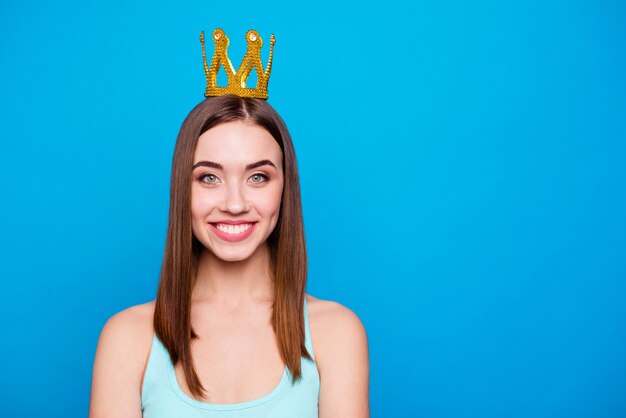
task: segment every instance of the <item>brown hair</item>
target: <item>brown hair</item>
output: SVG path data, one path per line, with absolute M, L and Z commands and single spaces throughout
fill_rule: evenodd
M 205 392 L 196 373 L 191 355 L 191 340 L 199 338 L 190 325 L 191 296 L 198 257 L 203 245 L 193 236 L 191 222 L 191 185 L 193 160 L 199 136 L 216 125 L 235 120 L 251 121 L 267 130 L 280 145 L 283 155 L 284 182 L 279 217 L 275 228 L 267 239 L 270 251 L 270 269 L 274 283 L 274 294 L 272 322 L 282 360 L 291 372 L 294 384 L 301 376 L 301 357 L 312 359 L 304 344 L 305 338 L 303 306 L 307 272 L 307 261 L 298 174 L 295 153 L 287 127 L 276 111 L 265 100 L 244 98 L 232 95 L 225 95 L 204 100 L 193 109 L 182 124 L 175 147 L 171 175 L 169 219 L 163 260 L 158 288 L 154 318 L 154 331 L 168 351 L 173 364 L 181 362 L 187 384 L 192 395 L 199 398 L 203 397 Z

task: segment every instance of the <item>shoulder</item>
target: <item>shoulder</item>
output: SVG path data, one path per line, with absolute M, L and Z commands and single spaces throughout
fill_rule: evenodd
M 332 301 L 317 299 L 307 295 L 307 305 L 309 309 L 309 319 L 314 355 L 320 377 L 320 396 L 319 400 L 320 416 L 341 416 L 364 417 L 369 416 L 369 357 L 367 336 L 365 328 L 361 320 L 353 311 L 339 303 Z
M 107 320 L 100 334 L 97 346 L 93 369 L 90 409 L 89 417 L 114 416 L 135 416 L 136 411 L 140 410 L 140 397 L 141 385 L 151 347 L 153 327 L 154 302 L 149 302 L 144 304 L 133 306 L 115 314 Z
M 352 310 L 337 302 L 315 298 L 308 294 L 306 298 L 309 313 L 309 322 L 311 329 L 311 337 L 317 363 L 322 362 L 327 358 L 333 358 L 341 356 L 344 352 L 355 353 L 355 349 L 361 351 L 367 351 L 367 334 L 361 320 Z M 324 365 L 318 364 L 319 367 Z
M 148 355 L 150 350 L 153 332 L 153 319 L 155 303 L 151 302 L 133 306 L 123 310 L 115 314 L 109 318 L 102 329 L 98 343 L 97 354 L 106 354 L 114 356 L 121 361 L 127 361 L 126 366 L 133 366 L 136 368 L 141 368 L 137 361 Z
M 121 331 L 139 330 L 152 327 L 152 322 L 155 306 L 155 301 L 145 303 L 129 307 L 111 316 L 104 325 L 103 332 L 115 333 Z
M 315 328 L 318 339 L 335 339 L 335 337 L 352 338 L 358 340 L 362 343 L 367 343 L 367 335 L 363 324 L 359 317 L 350 309 L 339 303 L 334 301 L 318 299 L 308 294 L 306 298 L 309 311 L 309 315 L 311 328 Z
M 114 351 L 138 351 L 130 349 L 133 347 L 139 348 L 146 345 L 145 343 L 151 341 L 153 330 L 154 301 L 130 307 L 111 316 L 106 322 L 101 332 L 98 344 L 98 351 L 102 348 Z

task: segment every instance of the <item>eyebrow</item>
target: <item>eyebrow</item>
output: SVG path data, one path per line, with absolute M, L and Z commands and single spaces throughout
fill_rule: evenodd
M 222 170 L 223 168 L 224 167 L 220 164 L 214 162 L 208 161 L 200 161 L 193 165 L 192 169 L 196 169 L 196 168 L 201 166 L 218 169 Z
M 257 162 L 246 165 L 246 170 L 249 170 L 257 168 L 265 165 L 269 165 L 274 167 L 275 169 L 276 167 L 276 165 L 271 161 L 267 159 L 263 160 L 261 160 Z
M 251 170 L 265 165 L 269 165 L 275 168 L 277 167 L 271 160 L 265 159 L 246 165 L 246 170 Z M 200 166 L 212 168 L 223 170 L 223 166 L 218 163 L 210 161 L 199 161 L 193 165 L 192 169 L 195 169 Z

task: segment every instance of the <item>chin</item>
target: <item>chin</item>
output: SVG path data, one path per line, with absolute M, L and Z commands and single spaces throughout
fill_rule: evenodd
M 232 245 L 213 242 L 209 242 L 204 247 L 207 252 L 213 257 L 225 262 L 242 262 L 262 255 L 266 247 L 265 243 L 259 245 L 257 242 L 239 243 Z
M 214 251 L 210 251 L 213 255 L 215 257 L 223 261 L 228 262 L 235 262 L 244 261 L 248 259 L 252 256 L 253 252 L 232 252 Z
M 244 261 L 250 258 L 251 257 L 239 256 L 228 256 L 222 257 L 218 256 L 216 257 L 225 262 L 234 262 L 232 263 Z

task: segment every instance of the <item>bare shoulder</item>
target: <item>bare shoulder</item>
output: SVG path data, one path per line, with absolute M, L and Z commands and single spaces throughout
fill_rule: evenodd
M 130 307 L 111 316 L 107 321 L 102 329 L 98 343 L 98 350 L 105 349 L 112 351 L 118 351 L 128 354 L 134 354 L 132 352 L 145 351 L 146 345 L 150 346 L 153 330 L 154 301 Z
M 363 324 L 359 317 L 350 309 L 340 303 L 333 301 L 315 298 L 308 294 L 306 298 L 309 312 L 311 327 L 317 330 L 317 336 L 323 339 L 332 338 L 346 333 L 353 338 L 366 338 L 366 332 Z
M 97 346 L 93 370 L 89 418 L 96 418 L 109 416 L 128 417 L 141 417 L 141 401 L 140 396 L 141 386 L 151 346 L 153 330 L 154 301 L 128 308 L 110 317 L 105 324 L 100 334 Z
M 130 331 L 146 331 L 146 328 L 151 329 L 155 306 L 155 301 L 145 303 L 129 307 L 111 316 L 106 323 L 103 329 L 103 333 L 106 331 L 115 333 L 121 331 L 124 333 Z
M 130 366 L 137 369 L 142 364 L 132 360 L 140 360 L 148 355 L 151 345 L 153 330 L 153 318 L 155 306 L 154 301 L 146 303 L 132 306 L 117 313 L 110 317 L 105 324 L 100 335 L 97 350 L 106 350 L 110 354 L 114 354 L 119 358 L 128 360 L 130 362 L 125 366 Z
M 365 328 L 359 317 L 350 309 L 337 302 L 318 299 L 307 295 L 307 305 L 309 309 L 309 318 L 314 355 L 320 377 L 319 417 L 369 417 L 369 362 L 368 341 Z

